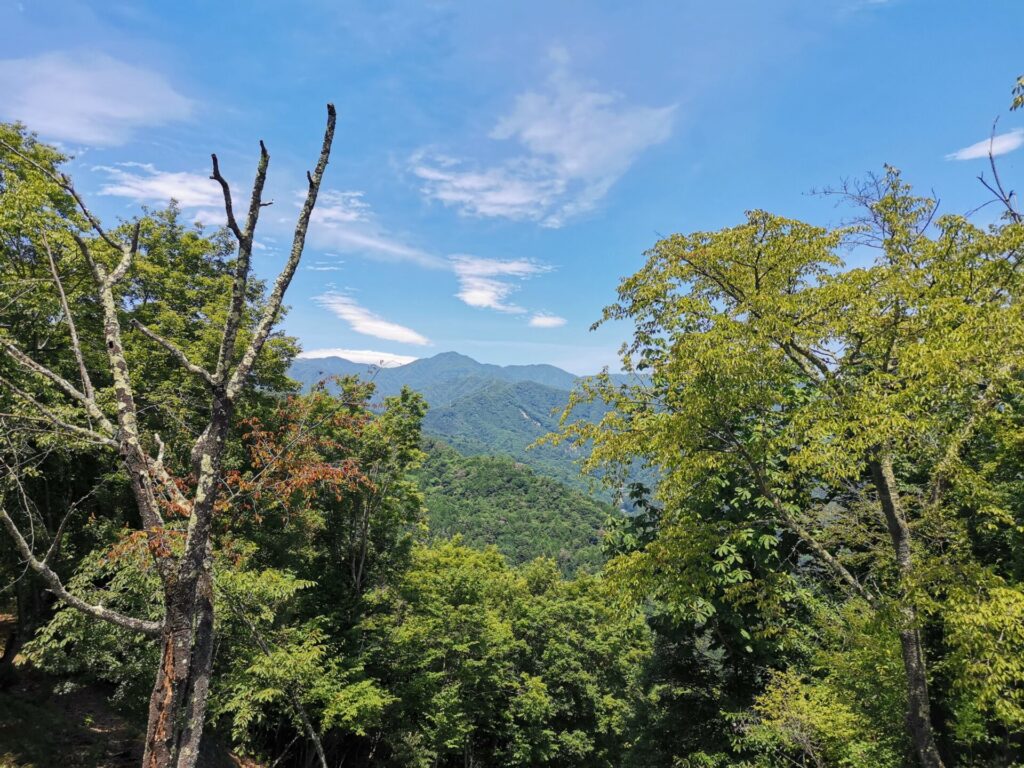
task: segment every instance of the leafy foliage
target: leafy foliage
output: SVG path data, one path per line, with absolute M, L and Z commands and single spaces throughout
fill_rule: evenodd
M 629 715 L 639 694 L 639 673 L 650 643 L 641 617 L 621 611 L 594 576 L 564 582 L 552 561 L 540 559 L 514 571 L 495 550 L 471 550 L 457 540 L 415 550 L 413 565 L 395 587 L 377 592 L 373 599 L 389 609 L 366 620 L 363 625 L 375 642 L 368 665 L 401 689 L 385 730 L 398 765 L 618 765 L 628 742 Z

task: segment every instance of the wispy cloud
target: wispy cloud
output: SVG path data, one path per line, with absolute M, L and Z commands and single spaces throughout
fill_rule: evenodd
M 395 367 L 413 362 L 418 358 L 414 356 L 403 355 L 387 352 L 371 350 L 360 350 L 341 348 L 323 348 L 304 351 L 296 357 L 303 359 L 319 359 L 333 357 L 339 357 L 355 363 L 385 367 Z
M 503 261 L 462 255 L 450 257 L 451 264 L 459 282 L 459 289 L 456 296 L 469 306 L 480 308 L 487 308 L 510 313 L 522 313 L 527 310 L 505 300 L 518 287 L 508 279 L 524 279 L 546 271 L 549 268 L 524 259 Z
M 545 312 L 537 312 L 529 319 L 529 326 L 537 328 L 555 328 L 563 326 L 567 323 L 565 318 Z
M 325 190 L 318 195 L 318 201 L 312 217 L 314 222 L 331 224 L 338 223 L 346 223 L 368 221 L 371 207 L 363 200 L 364 195 L 363 191 L 351 191 Z M 305 193 L 301 192 L 297 194 L 300 200 L 305 200 Z
M 675 110 L 675 106 L 650 107 L 627 104 L 620 94 L 598 90 L 573 77 L 568 70 L 568 55 L 562 50 L 553 51 L 554 70 L 542 88 L 518 95 L 510 113 L 500 119 L 488 136 L 497 141 L 515 141 L 524 153 L 494 165 L 480 165 L 447 156 L 418 152 L 410 159 L 411 172 L 421 180 L 422 193 L 467 215 L 540 221 L 544 226 L 559 227 L 569 218 L 592 209 L 644 151 L 670 137 Z
M 46 138 L 92 145 L 116 145 L 129 141 L 138 130 L 188 118 L 194 110 L 193 101 L 179 93 L 161 74 L 99 53 L 76 53 L 52 52 L 29 58 L 0 59 L 0 119 L 20 120 Z
M 130 198 L 137 202 L 154 202 L 165 204 L 172 198 L 185 208 L 199 207 L 213 209 L 203 211 L 203 223 L 224 223 L 223 200 L 219 185 L 206 175 L 197 173 L 161 171 L 151 164 L 127 162 L 112 166 L 96 166 L 92 170 L 102 172 L 107 176 L 107 181 L 100 187 L 100 194 Z
M 223 226 L 226 222 L 226 216 L 223 209 L 204 209 L 196 211 L 192 219 L 194 224 L 205 226 Z M 254 247 L 260 248 L 254 241 Z
M 306 265 L 305 269 L 312 271 L 328 272 L 335 271 L 340 271 L 344 268 L 341 266 L 344 262 L 340 260 L 327 261 L 325 260 L 317 260 L 312 263 Z
M 357 253 L 388 261 L 402 261 L 414 263 L 427 268 L 445 268 L 444 260 L 406 243 L 386 230 L 377 219 L 361 191 L 324 190 L 320 195 L 312 217 L 310 239 L 315 247 L 336 249 L 341 251 Z
M 1013 151 L 1024 145 L 1024 128 L 1017 128 L 1006 133 L 1000 134 L 968 146 L 946 155 L 946 160 L 970 160 L 988 157 L 990 150 L 993 156 L 999 156 Z
M 421 180 L 423 193 L 466 214 L 488 217 L 535 220 L 543 217 L 547 211 L 557 204 L 566 191 L 568 181 L 552 173 L 550 165 L 542 161 L 520 158 L 509 161 L 503 165 L 484 169 L 468 169 L 462 161 L 442 155 L 431 155 L 421 150 L 411 158 L 411 170 Z
M 401 261 L 432 269 L 442 269 L 454 273 L 458 282 L 457 297 L 469 306 L 509 313 L 526 313 L 526 309 L 507 300 L 518 289 L 516 282 L 550 270 L 546 266 L 526 259 L 498 260 L 460 254 L 443 258 L 420 248 L 409 245 L 390 234 L 378 220 L 362 192 L 329 190 L 321 195 L 313 215 L 312 239 L 315 246 L 359 253 L 390 261 Z M 351 298 L 338 294 L 326 294 L 334 302 L 342 301 L 348 317 L 352 317 Z M 335 271 L 334 262 L 319 262 L 306 268 L 315 271 Z
M 316 297 L 315 301 L 349 324 L 352 329 L 358 333 L 396 342 L 425 346 L 430 344 L 429 339 L 414 330 L 396 323 L 388 321 L 371 311 L 361 306 L 349 296 L 336 292 L 328 292 Z

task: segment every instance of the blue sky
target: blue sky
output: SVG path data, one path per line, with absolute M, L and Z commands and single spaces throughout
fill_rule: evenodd
M 189 220 L 218 224 L 217 186 L 209 178 L 209 152 L 216 151 L 237 195 L 246 196 L 261 137 L 272 153 L 267 196 L 276 200 L 262 218 L 255 261 L 261 277 L 271 277 L 283 262 L 306 170 L 315 160 L 328 100 L 339 108 L 338 135 L 303 265 L 289 292 L 286 329 L 299 337 L 308 353 L 340 348 L 365 361 L 422 357 L 453 349 L 494 364 L 548 362 L 582 374 L 612 365 L 628 327 L 588 328 L 614 296 L 618 280 L 642 265 L 643 251 L 664 234 L 727 227 L 755 207 L 824 224 L 839 222 L 844 213 L 810 191 L 893 163 L 920 188 L 936 190 L 945 211 L 965 212 L 986 199 L 975 177 L 986 165 L 968 147 L 986 139 L 997 116 L 1003 174 L 1012 186 L 1021 176 L 1024 113 L 1007 113 L 1013 81 L 1024 69 L 1020 41 L 1024 12 L 1022 0 L 874 0 L 677 1 L 347 2 L 322 0 L 134 2 L 63 0 L 0 0 L 0 120 L 19 119 L 75 156 L 71 171 L 95 208 L 111 219 L 178 198 Z

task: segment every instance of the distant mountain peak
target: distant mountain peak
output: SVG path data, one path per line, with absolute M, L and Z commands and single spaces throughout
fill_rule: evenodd
M 450 361 L 455 361 L 472 363 L 476 365 L 484 365 L 474 359 L 464 354 L 454 351 L 448 351 L 439 353 L 428 358 L 421 358 L 421 360 Z

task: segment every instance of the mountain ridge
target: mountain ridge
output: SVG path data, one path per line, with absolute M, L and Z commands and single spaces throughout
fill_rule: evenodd
M 478 361 L 462 353 L 448 351 L 400 365 L 385 367 L 356 363 L 339 356 L 316 358 L 298 358 L 292 363 L 290 374 L 307 389 L 321 381 L 337 375 L 359 375 L 373 380 L 381 397 L 398 394 L 402 386 L 408 386 L 422 393 L 432 407 L 482 388 L 494 380 L 509 382 L 531 382 L 569 392 L 585 377 L 576 375 L 550 364 L 534 364 L 502 366 Z M 625 374 L 612 374 L 613 380 L 624 381 L 634 378 Z M 454 390 L 448 388 L 454 384 L 458 387 Z
M 373 381 L 379 398 L 397 395 L 405 385 L 423 394 L 429 407 L 423 423 L 424 435 L 441 439 L 466 456 L 505 455 L 521 462 L 540 474 L 594 493 L 593 481 L 581 476 L 578 462 L 582 457 L 578 450 L 568 445 L 543 445 L 532 447 L 538 439 L 558 430 L 560 417 L 568 403 L 571 390 L 584 378 L 547 364 L 504 366 L 481 363 L 458 352 L 447 352 L 394 367 L 367 366 L 337 357 L 296 359 L 289 373 L 307 389 L 332 376 L 359 375 Z M 578 405 L 575 416 L 590 421 L 599 420 L 608 410 L 601 402 Z M 613 380 L 622 382 L 635 378 L 625 374 L 612 374 Z

